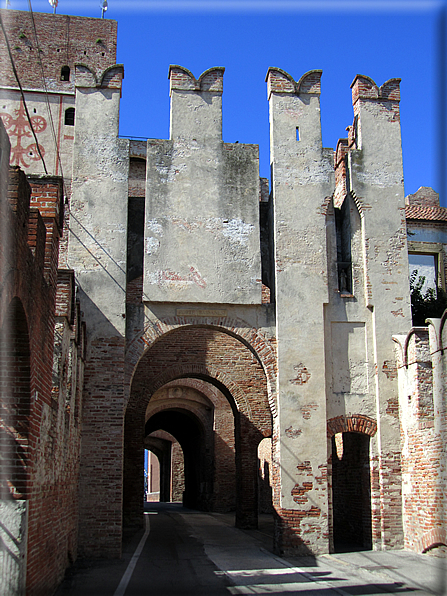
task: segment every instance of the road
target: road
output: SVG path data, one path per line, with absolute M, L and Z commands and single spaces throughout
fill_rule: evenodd
M 233 515 L 203 513 L 182 508 L 180 504 L 148 504 L 145 515 L 146 529 L 124 539 L 122 560 L 78 561 L 69 573 L 55 596 L 223 596 L 253 594 L 271 594 L 289 596 L 354 596 L 374 594 L 404 594 L 418 596 L 445 594 L 445 560 L 403 551 L 362 552 L 301 558 L 282 558 L 272 554 L 272 522 L 269 516 L 262 516 L 260 531 L 241 531 L 233 527 Z

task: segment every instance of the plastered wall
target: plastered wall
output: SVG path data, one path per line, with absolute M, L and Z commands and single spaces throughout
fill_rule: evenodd
M 253 145 L 231 144 L 222 142 L 222 107 L 223 69 L 209 69 L 197 80 L 185 68 L 170 66 L 171 92 L 171 133 L 169 141 L 149 140 L 147 150 L 147 177 L 144 252 L 144 292 L 148 301 L 261 304 L 261 272 L 259 222 L 259 168 L 258 147 Z M 233 280 L 232 284 L 226 283 L 229 278 Z

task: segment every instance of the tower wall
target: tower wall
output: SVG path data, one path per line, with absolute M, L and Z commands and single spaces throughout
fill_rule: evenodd
M 375 549 L 399 547 L 403 544 L 401 497 L 401 470 L 399 432 L 399 416 L 396 379 L 397 375 L 389 332 L 411 327 L 407 250 L 399 114 L 399 79 L 391 79 L 379 89 L 371 79 L 358 75 L 352 85 L 354 124 L 348 128 L 349 138 L 340 140 L 335 154 L 336 182 L 333 204 L 328 210 L 328 250 L 330 302 L 326 310 L 326 348 L 328 407 L 328 420 L 336 420 L 346 416 L 365 416 L 377 424 L 377 432 L 372 433 L 369 447 L 372 538 L 372 545 Z
M 83 415 L 83 433 L 80 492 L 83 496 L 80 505 L 79 551 L 82 555 L 119 556 L 121 551 L 122 445 L 124 394 L 125 297 L 126 281 L 127 213 L 129 140 L 118 139 L 119 104 L 123 72 L 122 65 L 104 71 L 98 82 L 94 73 L 85 67 L 78 67 L 76 73 L 76 112 L 69 247 L 68 259 L 77 276 L 79 298 L 84 315 L 91 323 L 88 328 Z M 102 502 L 102 513 L 98 515 L 97 502 Z
M 258 146 L 222 143 L 222 103 L 223 68 L 209 69 L 197 81 L 187 69 L 171 65 L 171 140 L 148 140 L 144 260 L 144 298 L 150 301 L 261 304 L 261 270 L 259 220 L 259 196 L 260 192 Z
M 334 181 L 332 152 L 322 149 L 319 100 L 321 71 L 311 71 L 296 82 L 286 73 L 278 69 L 269 69 L 267 79 L 270 108 L 271 159 L 273 175 L 272 186 L 274 210 L 274 237 L 276 324 L 278 348 L 278 416 L 273 457 L 277 472 L 274 479 L 274 502 L 280 517 L 277 535 L 277 550 L 303 553 L 328 551 L 328 499 L 326 481 L 327 452 L 326 447 L 326 407 L 323 309 L 328 300 L 325 221 L 322 206 L 333 191 Z

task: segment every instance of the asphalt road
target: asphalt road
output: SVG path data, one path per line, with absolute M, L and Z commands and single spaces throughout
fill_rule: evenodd
M 146 512 L 146 522 L 150 529 L 147 538 L 126 589 L 123 593 L 118 590 L 115 596 L 208 596 L 212 595 L 221 596 L 228 596 L 227 587 L 230 581 L 224 576 L 217 574 L 219 570 L 206 555 L 203 544 L 191 534 L 191 530 L 179 513 L 168 506 L 158 508 L 154 513 Z

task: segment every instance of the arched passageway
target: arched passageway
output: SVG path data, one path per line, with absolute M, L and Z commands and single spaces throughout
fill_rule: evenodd
M 370 439 L 368 435 L 356 432 L 340 432 L 332 436 L 332 487 L 334 548 L 336 552 L 351 550 L 372 550 L 371 484 L 370 463 Z
M 212 485 L 210 481 L 212 472 L 210 459 L 207 455 L 205 445 L 205 432 L 198 419 L 187 410 L 167 409 L 153 415 L 147 422 L 145 428 L 145 434 L 149 436 L 152 432 L 162 429 L 175 437 L 181 446 L 184 456 L 184 467 L 185 487 L 183 502 L 186 507 L 195 509 L 208 510 L 212 489 Z M 166 484 L 165 474 L 162 470 L 161 481 Z M 164 458 L 164 463 L 168 460 Z
M 174 436 L 163 430 L 158 430 L 152 432 L 144 438 L 144 447 L 153 455 L 148 455 L 148 469 L 144 472 L 148 475 L 145 481 L 147 484 L 147 501 L 174 502 L 182 502 L 185 488 L 184 479 L 184 455 L 181 446 Z M 156 462 L 158 470 L 154 470 L 153 462 Z M 149 466 L 152 462 L 152 471 Z M 157 500 L 157 494 L 153 494 L 159 491 Z
M 159 458 L 160 452 L 158 449 L 154 448 L 147 449 L 147 443 L 145 442 L 144 476 L 145 480 L 145 493 L 144 502 L 169 502 L 169 494 L 167 499 L 162 499 L 162 492 L 160 489 L 160 472 L 163 460 L 163 455 Z
M 221 453 L 234 451 L 234 490 L 236 498 L 236 524 L 240 527 L 256 527 L 258 510 L 258 445 L 262 439 L 272 435 L 272 418 L 268 401 L 267 380 L 261 363 L 254 350 L 234 335 L 212 327 L 184 326 L 165 334 L 146 350 L 135 369 L 125 419 L 125 438 L 123 498 L 123 516 L 125 524 L 142 525 L 144 481 L 141 474 L 145 436 L 160 428 L 172 434 L 181 444 L 185 458 L 185 505 L 204 510 L 217 510 L 221 504 L 216 497 L 219 480 L 229 476 L 225 466 L 231 462 L 231 457 L 224 457 Z M 219 399 L 207 406 L 196 408 L 173 404 L 150 411 L 156 392 L 167 386 L 178 391 L 192 384 L 198 386 L 207 399 L 211 400 L 204 387 L 211 387 L 216 396 L 221 395 L 231 413 L 231 426 L 222 423 L 222 436 L 218 436 L 225 444 L 225 449 L 216 450 L 216 423 L 225 408 L 219 406 Z M 228 490 L 229 500 L 234 497 Z M 231 433 L 233 444 L 228 438 Z

